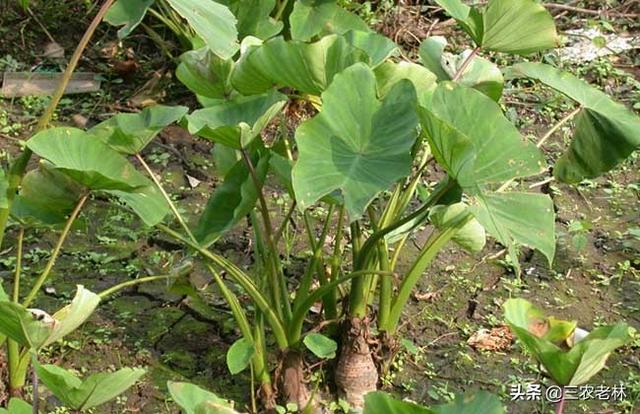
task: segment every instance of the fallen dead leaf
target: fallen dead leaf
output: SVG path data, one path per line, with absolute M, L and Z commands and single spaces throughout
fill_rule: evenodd
M 436 299 L 438 295 L 438 292 L 428 292 L 420 293 L 422 292 L 418 292 L 414 293 L 414 298 L 419 301 L 428 301 L 430 302 Z
M 500 351 L 504 351 L 508 349 L 513 341 L 513 336 L 510 330 L 506 325 L 490 329 L 481 329 L 472 335 L 467 341 L 468 345 L 477 350 L 492 351 L 496 352 Z
M 59 44 L 55 42 L 50 42 L 45 45 L 44 50 L 43 57 L 49 58 L 52 59 L 60 59 L 64 58 L 64 48 Z

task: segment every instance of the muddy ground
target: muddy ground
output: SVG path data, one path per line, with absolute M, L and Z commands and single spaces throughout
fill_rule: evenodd
M 456 392 L 481 388 L 500 394 L 510 413 L 551 413 L 554 407 L 543 402 L 510 401 L 509 390 L 512 385 L 547 381 L 537 365 L 516 345 L 497 351 L 477 351 L 466 342 L 478 330 L 502 325 L 501 302 L 510 297 L 525 297 L 558 317 L 577 320 L 584 329 L 622 320 L 640 329 L 640 154 L 635 154 L 624 165 L 602 178 L 571 187 L 556 183 L 534 187 L 552 194 L 557 210 L 558 252 L 551 268 L 539 254 L 525 251 L 522 260 L 523 277 L 516 278 L 501 246 L 491 241 L 481 254 L 471 255 L 449 245 L 421 281 L 404 318 L 404 348 L 391 373 L 383 380 L 386 389 L 426 404 L 445 402 Z M 114 402 L 99 408 L 95 413 L 177 413 L 166 394 L 166 380 L 188 380 L 243 404 L 248 403 L 249 375 L 229 376 L 224 353 L 238 336 L 223 300 L 212 290 L 199 302 L 160 282 L 125 291 L 103 303 L 90 321 L 66 341 L 52 347 L 44 358 L 85 373 L 123 366 L 148 366 L 149 372 L 142 383 Z M 98 198 L 91 200 L 57 264 L 53 275 L 37 306 L 52 311 L 70 299 L 78 283 L 96 292 L 137 276 L 163 274 L 188 259 L 186 251 L 141 225 L 126 211 Z M 57 125 L 95 124 L 116 112 L 138 110 L 131 102 L 149 99 L 165 103 L 186 103 L 195 108 L 191 96 L 171 76 L 173 64 L 141 31 L 114 48 L 115 30 L 102 26 L 81 63 L 81 70 L 100 72 L 105 77 L 99 93 L 65 97 L 54 119 Z M 209 144 L 174 127 L 168 129 L 143 153 L 188 216 L 195 220 L 217 182 Z M 42 57 L 42 49 L 50 41 L 35 18 L 8 5 L 0 5 L 0 70 L 31 70 L 35 65 L 55 67 L 65 63 Z M 626 385 L 626 398 L 622 401 L 570 402 L 565 413 L 640 413 L 640 337 L 633 344 L 612 356 L 603 372 L 590 381 L 594 385 Z M 620 54 L 566 66 L 637 110 L 640 106 L 639 52 L 632 50 Z M 407 48 L 407 56 L 415 56 L 416 41 L 431 33 L 449 35 L 457 48 L 463 46 L 463 37 L 440 15 L 403 5 L 375 22 L 383 31 Z M 570 108 L 567 101 L 541 89 L 517 89 L 506 90 L 503 104 L 524 99 L 524 104 L 510 105 L 507 114 L 530 134 L 540 136 Z M 47 102 L 46 98 L 0 99 L 0 158 L 18 153 L 21 139 L 27 138 Z M 49 4 L 37 11 L 37 17 L 69 55 L 94 12 L 81 1 L 70 3 L 67 10 Z M 605 17 L 555 10 L 561 30 L 592 25 L 627 36 L 640 35 L 639 18 Z M 25 243 L 26 284 L 42 268 L 56 239 L 50 231 L 29 231 Z M 251 234 L 244 224 L 215 245 L 215 249 L 247 267 L 251 265 Z M 285 261 L 294 284 L 307 257 L 303 233 L 292 233 L 292 249 Z M 11 230 L 0 256 L 0 277 L 5 281 L 13 273 L 15 231 Z M 267 191 L 274 215 L 281 217 L 288 201 L 284 190 L 273 185 Z M 549 159 L 555 159 L 568 138 L 563 129 L 544 147 Z M 190 277 L 199 287 L 209 283 L 208 275 L 196 264 Z M 119 73 L 117 63 L 134 59 L 139 68 L 133 73 Z M 638 2 L 630 1 L 625 13 L 640 13 Z M 63 413 L 53 397 L 47 402 L 51 412 Z M 434 182 L 440 171 L 430 171 L 425 180 Z M 502 65 L 509 62 L 505 56 L 494 56 Z M 426 235 L 418 234 L 414 244 L 419 245 Z M 201 181 L 193 189 L 189 176 Z M 581 2 L 586 8 L 601 3 Z

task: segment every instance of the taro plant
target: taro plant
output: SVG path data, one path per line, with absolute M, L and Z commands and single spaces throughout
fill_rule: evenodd
M 97 192 L 119 199 L 151 226 L 180 242 L 201 258 L 232 313 L 242 337 L 230 347 L 226 360 L 232 374 L 249 368 L 258 384 L 262 407 L 272 411 L 279 400 L 312 411 L 325 396 L 309 389 L 305 369 L 306 347 L 325 358 L 336 354 L 335 385 L 353 408 L 362 408 L 366 395 L 377 389 L 379 373 L 389 367 L 374 360 L 392 360 L 397 351 L 401 318 L 413 288 L 442 248 L 452 241 L 473 252 L 483 249 L 487 233 L 505 246 L 518 273 L 518 249 L 524 245 L 539 251 L 551 265 L 555 252 L 554 202 L 544 193 L 517 191 L 520 181 L 550 172 L 540 148 L 559 127 L 575 118 L 575 136 L 569 148 L 552 169 L 556 180 L 570 183 L 606 173 L 638 147 L 639 120 L 630 111 L 582 81 L 546 64 L 528 62 L 500 70 L 491 60 L 491 51 L 525 56 L 555 47 L 559 43 L 552 16 L 534 0 L 489 0 L 483 8 L 468 7 L 459 0 L 436 0 L 470 37 L 475 45 L 457 57 L 447 52 L 444 38 L 425 39 L 420 50 L 420 63 L 402 61 L 399 47 L 332 1 L 256 2 L 197 0 L 165 0 L 156 3 L 179 15 L 194 49 L 180 56 L 176 77 L 195 94 L 202 107 L 188 114 L 186 108 L 155 107 L 133 115 L 119 115 L 88 131 L 62 127 L 41 132 L 26 142 L 26 155 L 10 174 L 5 198 L 0 197 L 0 212 L 22 211 L 15 194 L 29 200 L 28 179 L 18 186 L 32 152 L 44 159 L 38 174 L 49 178 L 66 212 L 51 216 L 59 220 L 79 209 L 76 199 Z M 182 212 L 140 154 L 162 127 L 177 120 L 191 133 L 213 143 L 218 177 L 223 182 L 214 189 L 203 212 L 196 218 Z M 516 83 L 520 77 L 538 80 L 580 103 L 536 142 L 524 137 L 505 115 L 499 102 L 505 78 Z M 247 216 L 251 227 L 254 265 L 245 270 L 216 251 L 216 242 Z M 300 277 L 291 278 L 280 254 L 283 235 L 293 221 L 305 233 L 311 253 Z M 275 177 L 290 199 L 284 220 L 274 217 L 268 191 L 269 177 Z M 152 4 L 120 0 L 118 12 L 137 14 L 113 21 L 131 31 Z M 406 248 L 411 237 L 426 226 L 429 234 L 417 253 Z M 187 406 L 174 397 L 189 412 L 210 412 L 206 406 Z M 126 157 L 134 157 L 149 178 L 138 172 Z M 320 316 L 310 316 L 309 310 L 322 302 Z M 161 223 L 170 210 L 176 223 Z M 74 388 L 83 388 L 79 378 Z
M 562 387 L 583 385 L 603 369 L 608 358 L 613 351 L 629 343 L 632 339 L 634 329 L 623 323 L 618 323 L 614 325 L 598 327 L 587 333 L 578 329 L 576 321 L 570 321 L 560 320 L 553 317 L 545 317 L 541 311 L 524 299 L 510 299 L 504 303 L 505 318 L 510 327 L 527 351 L 543 366 L 546 373 L 556 384 Z M 557 406 L 557 413 L 563 413 L 566 401 L 563 394 Z
M 233 373 L 250 365 L 261 384 L 264 405 L 274 407 L 269 364 L 268 334 L 275 338 L 277 361 L 281 398 L 302 407 L 311 399 L 304 380 L 304 319 L 314 301 L 322 299 L 323 327 L 341 319 L 340 330 L 326 330 L 339 343 L 335 383 L 353 406 L 362 406 L 364 395 L 377 388 L 379 369 L 372 355 L 379 351 L 389 361 L 397 350 L 398 328 L 412 289 L 438 253 L 450 240 L 473 252 L 483 249 L 487 232 L 505 246 L 518 273 L 518 249 L 524 245 L 540 251 L 551 265 L 555 252 L 554 202 L 545 194 L 512 190 L 523 180 L 550 171 L 540 148 L 555 131 L 577 115 L 574 141 L 552 170 L 556 180 L 572 182 L 602 174 L 624 159 L 639 143 L 634 133 L 640 122 L 631 112 L 577 78 L 543 64 L 523 63 L 501 71 L 482 53 L 493 52 L 527 55 L 555 47 L 559 42 L 551 15 L 533 0 L 491 0 L 480 10 L 455 0 L 436 2 L 457 20 L 476 46 L 459 56 L 446 53 L 444 39 L 426 39 L 421 48 L 421 65 L 400 60 L 394 42 L 372 32 L 332 3 L 294 2 L 283 36 L 270 38 L 240 35 L 240 54 L 221 53 L 208 32 L 188 18 L 195 32 L 205 40 L 204 46 L 181 56 L 177 77 L 196 94 L 203 107 L 186 116 L 182 124 L 193 134 L 215 143 L 215 155 L 222 184 L 214 191 L 194 228 L 173 208 L 183 233 L 160 224 L 159 229 L 193 249 L 208 262 L 217 285 L 230 305 L 243 337 L 230 350 L 228 361 Z M 505 77 L 538 79 L 581 103 L 535 143 L 524 137 L 505 116 L 499 102 Z M 216 240 L 247 215 L 254 234 L 255 268 L 247 273 L 214 251 Z M 286 278 L 278 244 L 289 221 L 301 222 L 313 253 L 299 282 Z M 287 213 L 280 226 L 275 226 L 264 185 L 271 171 L 292 199 Z M 313 114 L 297 126 L 292 140 L 286 128 L 266 140 L 265 125 L 285 124 L 291 101 L 305 101 Z M 405 270 L 399 264 L 411 235 L 427 224 L 430 229 L 429 237 Z M 223 272 L 252 299 L 251 309 L 241 307 L 235 287 L 229 288 L 218 273 Z M 327 214 L 317 221 L 310 212 L 321 208 Z M 431 166 L 435 161 L 446 174 L 435 174 Z M 351 278 L 348 292 L 340 285 Z M 437 184 L 425 188 L 425 179 Z

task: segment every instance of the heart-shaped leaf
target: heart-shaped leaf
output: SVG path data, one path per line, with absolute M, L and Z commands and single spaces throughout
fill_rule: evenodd
M 244 338 L 240 338 L 232 344 L 226 355 L 226 360 L 229 371 L 232 375 L 240 373 L 248 367 L 255 352 L 255 348 L 253 343 L 251 340 Z
M 181 16 L 186 19 L 190 26 L 200 37 L 212 52 L 224 59 L 229 59 L 238 51 L 239 47 L 237 40 L 237 31 L 236 26 L 237 20 L 231 11 L 224 5 L 212 0 L 167 0 L 168 4 Z
M 381 191 L 385 190 L 393 183 L 409 174 L 412 162 L 410 151 L 416 139 L 415 91 L 411 83 L 405 80 L 399 81 L 381 101 L 376 96 L 376 82 L 372 69 L 361 63 L 352 66 L 337 75 L 327 90 L 322 94 L 323 106 L 321 112 L 298 127 L 295 135 L 300 155 L 293 169 L 293 185 L 299 206 L 304 209 L 335 190 L 340 190 L 351 220 L 358 219 L 370 201 Z
M 211 140 L 217 143 L 236 149 L 246 148 L 281 110 L 287 101 L 287 97 L 274 90 L 266 94 L 246 97 L 242 96 L 237 97 L 232 100 L 223 102 L 213 106 L 195 111 L 186 118 L 188 125 L 189 132 Z
M 140 153 L 159 132 L 165 127 L 179 120 L 188 112 L 188 108 L 181 106 L 172 106 L 156 105 L 148 107 L 137 113 L 121 113 L 114 116 L 90 129 L 88 133 L 97 137 L 105 143 L 119 152 L 129 154 L 133 154 Z
M 576 183 L 583 179 L 597 177 L 610 170 L 624 160 L 635 150 L 640 147 L 640 119 L 621 104 L 614 101 L 604 93 L 571 74 L 541 63 L 521 63 L 513 66 L 508 72 L 509 77 L 527 77 L 535 79 L 559 91 L 579 103 L 583 108 L 577 117 L 574 138 L 569 149 L 555 164 L 554 175 L 563 182 Z
M 251 46 L 242 56 L 235 66 L 232 73 L 231 82 L 238 91 L 246 95 L 260 94 L 269 91 L 275 86 L 281 87 L 286 86 L 307 94 L 318 95 L 327 88 L 337 73 L 357 62 L 370 61 L 365 52 L 355 48 L 342 36 L 332 35 L 325 37 L 314 43 L 306 43 L 295 41 L 286 41 L 280 37 L 270 40 L 259 46 Z
M 342 34 L 350 30 L 365 31 L 370 30 L 367 24 L 356 15 L 345 10 L 339 6 L 335 0 L 300 0 L 295 2 L 292 13 L 289 18 L 291 29 L 291 36 L 295 40 L 307 41 L 318 35 L 335 34 Z
M 114 372 L 105 372 L 93 374 L 83 380 L 71 372 L 55 365 L 41 365 L 34 358 L 32 362 L 39 379 L 54 395 L 72 409 L 83 411 L 105 403 L 123 393 L 137 382 L 145 373 L 145 369 L 135 368 L 124 368 Z
M 109 8 L 103 20 L 114 26 L 123 26 L 117 31 L 118 38 L 122 39 L 128 36 L 142 21 L 147 11 L 156 0 L 118 0 Z
M 83 131 L 73 128 L 60 127 L 46 130 L 38 133 L 27 141 L 27 147 L 36 154 L 52 163 L 55 168 L 92 190 L 113 190 L 132 191 L 151 183 L 141 174 L 122 156 L 101 141 Z
M 303 342 L 306 347 L 315 355 L 319 358 L 326 359 L 332 359 L 336 357 L 336 352 L 338 347 L 336 341 L 323 335 L 319 333 L 310 333 L 304 337 Z
M 446 38 L 439 36 L 436 36 L 425 39 L 420 46 L 420 58 L 423 65 L 437 76 L 440 81 L 452 80 L 455 74 L 471 52 L 468 50 L 459 55 L 453 55 L 444 51 L 447 44 Z M 495 101 L 499 100 L 502 93 L 504 81 L 502 73 L 495 64 L 479 56 L 474 56 L 458 80 L 460 84 L 477 89 Z
M 560 344 L 573 334 L 576 326 L 575 322 L 564 321 L 553 318 L 545 318 L 542 312 L 524 299 L 510 299 L 504 303 L 505 318 L 511 329 L 529 352 L 543 365 L 549 374 L 558 385 L 579 385 L 585 383 L 602 369 L 610 353 L 631 341 L 633 329 L 622 322 L 612 326 L 601 326 L 594 330 L 568 350 L 564 349 L 564 344 Z
M 492 100 L 483 94 L 475 90 L 448 82 L 439 84 L 434 93 L 429 109 L 420 108 L 419 113 L 435 158 L 460 185 L 468 192 L 475 192 L 474 187 L 500 183 L 514 178 L 535 175 L 545 170 L 545 160 L 540 150 L 523 138 L 515 127 L 503 114 L 499 106 Z
M 559 39 L 557 34 L 553 17 L 544 6 L 533 0 L 490 0 L 482 14 L 483 22 L 483 35 L 480 45 L 483 49 L 514 54 L 524 55 L 543 50 L 558 47 Z

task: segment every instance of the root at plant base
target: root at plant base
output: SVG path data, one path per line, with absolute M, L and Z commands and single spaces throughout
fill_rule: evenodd
M 311 400 L 311 394 L 305 382 L 304 369 L 304 361 L 301 353 L 295 350 L 286 350 L 282 357 L 279 388 L 286 402 L 297 404 L 299 410 L 303 410 L 309 403 L 314 404 Z
M 340 394 L 353 408 L 360 409 L 364 404 L 364 397 L 368 392 L 377 391 L 378 373 L 368 342 L 369 330 L 368 321 L 354 318 L 345 323 L 340 354 L 335 374 L 336 385 Z

